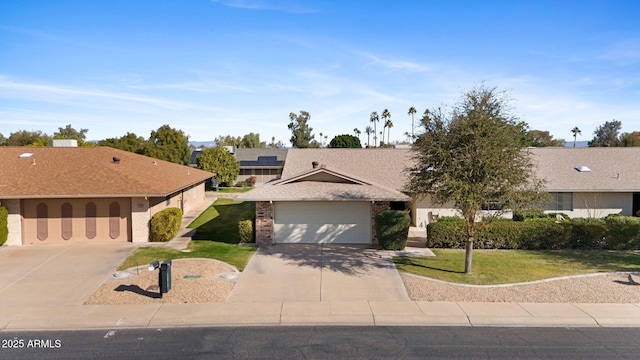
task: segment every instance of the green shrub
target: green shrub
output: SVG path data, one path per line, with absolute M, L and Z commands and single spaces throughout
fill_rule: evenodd
M 552 219 L 556 220 L 558 215 L 562 216 L 566 220 L 570 219 L 568 215 L 564 213 L 546 213 L 542 210 L 534 209 L 528 209 L 526 210 L 518 210 L 513 213 L 513 221 L 524 221 L 530 219 Z
M 8 237 L 8 211 L 6 207 L 2 206 L 0 206 L 0 245 L 2 245 L 7 241 Z
M 410 224 L 410 216 L 406 211 L 394 210 L 386 210 L 380 212 L 376 215 L 375 224 L 378 241 L 382 249 L 389 250 L 403 250 L 406 246 Z
M 450 217 L 448 218 L 440 218 L 438 221 L 427 224 L 427 237 L 426 246 L 430 248 L 464 248 L 466 240 L 465 225 L 463 219 L 459 218 Z
M 171 240 L 177 235 L 180 228 L 183 214 L 181 209 L 172 207 L 160 211 L 154 215 L 150 221 L 150 225 L 149 240 L 152 242 L 165 242 Z
M 632 250 L 640 248 L 640 218 L 629 216 L 622 216 L 618 214 L 611 214 L 605 218 L 606 230 L 606 236 L 605 234 L 607 248 L 614 250 Z
M 569 223 L 570 227 L 569 239 L 567 243 L 567 248 L 572 249 L 601 249 L 606 247 L 606 224 L 604 219 L 586 218 L 575 218 Z
M 251 243 L 255 242 L 254 238 L 253 221 L 251 220 L 239 220 L 238 223 L 239 232 L 240 240 L 241 243 Z

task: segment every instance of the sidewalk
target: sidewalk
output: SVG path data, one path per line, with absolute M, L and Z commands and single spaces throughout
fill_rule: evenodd
M 87 305 L 47 307 L 0 307 L 0 331 L 21 330 L 101 329 L 134 328 L 154 328 L 184 326 L 287 326 L 298 325 L 399 326 L 403 325 L 426 326 L 478 326 L 587 327 L 640 327 L 640 304 L 569 304 L 565 303 L 551 304 L 529 303 L 463 303 L 406 301 L 402 302 L 379 302 L 373 301 L 339 302 L 329 301 L 307 302 L 285 301 L 279 302 L 177 304 L 127 305 Z

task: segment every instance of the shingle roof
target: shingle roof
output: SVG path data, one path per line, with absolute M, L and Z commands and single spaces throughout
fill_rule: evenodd
M 288 149 L 274 148 L 236 148 L 234 151 L 234 156 L 237 160 L 241 162 L 246 161 L 257 161 L 259 157 L 271 157 L 275 156 L 277 159 L 277 161 L 284 161 L 287 155 Z
M 539 178 L 545 178 L 547 182 L 545 188 L 551 192 L 636 192 L 640 191 L 640 147 L 630 147 L 626 148 L 614 147 L 609 148 L 595 147 L 593 148 L 535 148 L 527 150 L 531 153 L 533 162 L 537 167 L 536 173 Z M 580 166 L 587 166 L 591 171 L 580 172 L 576 168 Z
M 320 165 L 324 165 L 336 171 L 349 174 L 376 184 L 399 191 L 403 190 L 406 179 L 405 169 L 413 164 L 411 151 L 407 149 L 290 149 L 285 160 L 285 165 L 281 178 L 286 179 L 306 169 L 312 169 L 312 162 L 317 161 Z
M 79 197 L 166 196 L 204 181 L 214 175 L 208 172 L 108 147 L 0 147 L 0 198 Z M 32 157 L 22 158 L 18 157 L 23 153 L 32 153 Z M 114 157 L 119 158 L 119 163 L 114 162 Z
M 298 149 L 290 149 L 287 155 L 281 180 L 266 185 L 239 196 L 239 199 L 255 201 L 297 201 L 301 200 L 316 201 L 333 201 L 356 200 L 379 201 L 409 201 L 409 197 L 401 192 L 404 182 L 404 168 L 410 164 L 410 153 L 405 150 L 382 149 Z M 312 165 L 313 161 L 318 162 L 318 168 L 314 169 Z

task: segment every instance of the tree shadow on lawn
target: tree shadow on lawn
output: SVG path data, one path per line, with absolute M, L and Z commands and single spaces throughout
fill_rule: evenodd
M 583 266 L 607 272 L 616 271 L 624 272 L 629 271 L 640 271 L 640 255 L 629 252 L 604 250 L 559 250 L 557 251 L 544 251 L 545 255 L 551 257 L 554 261 L 563 262 L 567 264 L 579 264 Z
M 218 216 L 199 226 L 195 229 L 195 233 L 192 237 L 193 240 L 209 240 L 233 244 L 239 244 L 240 238 L 238 226 L 238 222 L 242 220 L 253 219 L 255 215 L 255 202 L 240 202 L 242 203 L 219 204 L 211 205 L 218 212 Z
M 395 264 L 399 265 L 403 265 L 412 266 L 438 271 L 445 272 L 449 273 L 464 274 L 464 271 L 458 271 L 441 268 L 438 267 L 428 266 L 418 263 L 414 262 L 410 257 L 399 257 L 394 260 Z

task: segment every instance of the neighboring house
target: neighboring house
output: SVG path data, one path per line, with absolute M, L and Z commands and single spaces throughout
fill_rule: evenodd
M 423 227 L 440 216 L 454 216 L 459 213 L 451 206 L 434 205 L 427 196 L 410 197 L 403 192 L 408 178 L 405 170 L 414 161 L 410 150 L 402 149 L 290 149 L 287 155 L 281 179 L 239 196 L 237 198 L 256 202 L 256 241 L 260 244 L 285 243 L 354 243 L 377 244 L 374 221 L 376 212 L 386 209 L 410 209 L 413 226 Z M 525 150 L 531 154 L 537 176 L 546 180 L 545 187 L 553 199 L 546 207 L 546 212 L 563 212 L 572 217 L 603 217 L 609 214 L 633 215 L 640 211 L 640 148 L 533 148 Z
M 149 233 L 149 221 L 154 214 L 167 207 L 177 207 L 186 212 L 206 200 L 204 184 L 213 174 L 208 172 L 112 148 L 97 147 L 0 147 L 0 204 L 8 208 L 9 214 L 9 235 L 6 245 L 19 245 L 44 243 L 114 241 L 147 242 Z
M 379 211 L 392 208 L 404 209 L 407 202 L 411 201 L 410 197 L 401 192 L 404 182 L 403 169 L 410 164 L 407 150 L 381 149 L 290 149 L 287 154 L 281 179 L 238 196 L 240 200 L 256 201 L 256 242 L 263 245 L 275 243 L 356 243 L 369 244 L 377 242 L 375 231 L 375 216 Z
M 287 154 L 287 149 L 273 148 L 235 148 L 233 151 L 234 156 L 240 163 L 240 171 L 236 182 L 243 182 L 255 175 L 256 181 L 255 186 L 260 186 L 279 178 L 282 173 L 284 161 Z

